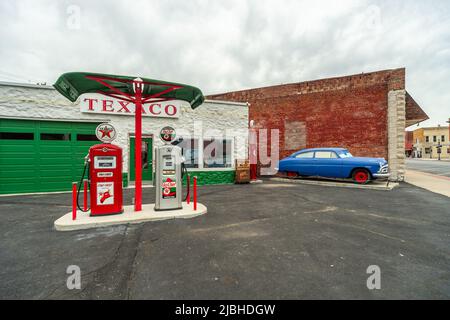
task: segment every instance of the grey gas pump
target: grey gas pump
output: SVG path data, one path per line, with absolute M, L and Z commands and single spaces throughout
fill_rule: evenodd
M 156 148 L 156 155 L 155 184 L 156 194 L 155 211 L 182 209 L 182 164 L 183 161 L 181 148 L 170 144 L 175 138 L 176 134 L 174 129 L 170 127 L 165 127 L 161 130 L 160 137 L 165 144 Z

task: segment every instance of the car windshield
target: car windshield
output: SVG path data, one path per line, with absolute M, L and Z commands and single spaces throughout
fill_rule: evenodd
M 342 151 L 344 152 L 339 153 L 339 157 L 342 158 L 350 158 L 354 156 L 349 152 L 347 151 Z

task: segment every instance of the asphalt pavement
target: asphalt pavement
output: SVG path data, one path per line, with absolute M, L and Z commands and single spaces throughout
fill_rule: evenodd
M 129 226 L 119 226 L 72 232 L 58 232 L 53 229 L 53 221 L 70 210 L 70 194 L 0 197 L 0 209 L 2 220 L 0 227 L 0 299 L 421 299 L 450 299 L 450 199 L 407 184 L 390 191 L 350 189 L 266 181 L 262 184 L 199 187 L 199 201 L 208 206 L 207 215 L 192 219 L 161 221 Z M 81 271 L 81 289 L 69 290 L 66 285 L 69 276 L 66 272 L 70 265 L 79 266 Z M 381 290 L 367 289 L 368 266 L 379 266 L 381 273 Z M 152 202 L 154 189 L 144 188 L 144 203 Z M 131 204 L 133 190 L 125 190 L 125 204 Z
M 407 169 L 409 169 L 424 172 L 442 176 L 450 177 L 450 161 L 448 160 L 439 161 L 437 160 L 412 159 L 407 159 L 406 162 Z

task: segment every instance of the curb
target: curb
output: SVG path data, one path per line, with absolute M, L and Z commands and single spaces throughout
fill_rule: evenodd
M 388 186 L 386 183 L 380 184 L 373 184 L 373 181 L 371 184 L 361 185 L 353 183 L 344 182 L 326 181 L 321 181 L 298 179 L 292 179 L 273 177 L 266 180 L 288 183 L 299 184 L 312 185 L 332 187 L 350 188 L 357 189 L 375 190 L 384 191 L 390 191 L 399 186 L 399 183 L 395 182 L 390 182 Z

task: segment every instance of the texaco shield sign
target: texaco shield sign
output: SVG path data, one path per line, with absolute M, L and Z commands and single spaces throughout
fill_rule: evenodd
M 114 127 L 110 124 L 108 123 L 102 123 L 97 126 L 95 133 L 96 131 L 96 137 L 101 141 L 105 143 L 111 143 L 116 137 L 116 131 Z
M 133 103 L 98 94 L 93 93 L 81 95 L 79 99 L 80 111 L 84 113 L 109 114 L 127 116 L 134 116 L 135 112 L 135 106 Z M 173 100 L 169 101 L 157 102 L 152 103 L 152 102 L 144 104 L 142 116 L 145 117 L 154 117 L 179 118 L 181 111 L 181 107 L 187 103 L 185 101 L 177 100 Z

